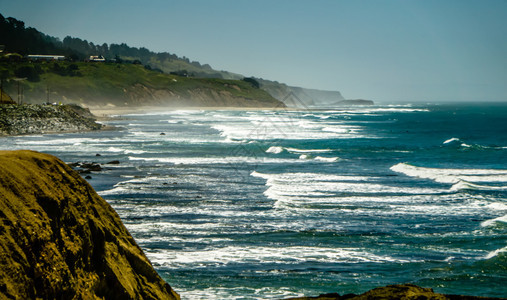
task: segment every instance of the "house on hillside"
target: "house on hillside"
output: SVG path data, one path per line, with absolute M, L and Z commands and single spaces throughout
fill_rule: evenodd
M 100 55 L 98 56 L 90 56 L 89 59 L 90 62 L 104 62 L 106 61 L 104 57 Z
M 29 55 L 26 57 L 30 60 L 40 61 L 41 60 L 51 61 L 60 60 L 65 60 L 65 56 L 57 55 Z

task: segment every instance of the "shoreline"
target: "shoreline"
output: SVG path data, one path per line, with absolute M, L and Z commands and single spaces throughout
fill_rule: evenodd
M 210 111 L 224 110 L 231 111 L 252 111 L 273 110 L 280 111 L 287 110 L 291 111 L 300 110 L 305 110 L 300 108 L 278 107 L 226 107 L 218 106 L 212 107 L 190 106 L 175 107 L 171 106 L 162 107 L 158 106 L 147 106 L 125 107 L 100 107 L 88 106 L 89 111 L 100 120 L 103 118 L 107 119 L 118 116 L 119 117 L 126 115 L 139 114 L 156 113 L 174 111 L 182 110 L 199 111 L 199 110 Z
M 22 135 L 43 134 L 60 133 L 101 130 L 105 127 L 103 124 L 97 123 L 89 111 L 79 106 L 71 105 L 63 105 L 59 106 L 47 105 L 28 104 L 24 105 L 0 105 L 0 136 L 15 136 Z

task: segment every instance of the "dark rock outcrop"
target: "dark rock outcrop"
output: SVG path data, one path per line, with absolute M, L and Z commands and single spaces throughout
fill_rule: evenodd
M 0 151 L 0 299 L 179 299 L 178 295 L 163 281 L 122 223 L 118 215 L 108 203 L 99 196 L 81 176 L 60 160 L 52 156 L 30 151 Z
M 5 135 L 10 135 L 33 134 L 56 132 L 98 130 L 102 128 L 101 124 L 96 123 L 94 118 L 87 114 L 86 109 L 81 108 L 79 109 L 74 106 L 68 105 L 0 105 L 0 136 Z
M 494 299 L 498 300 L 500 298 L 494 298 L 471 296 L 451 295 L 435 293 L 431 288 L 424 288 L 411 284 L 399 284 L 395 285 L 390 285 L 383 287 L 376 288 L 359 295 L 353 294 L 340 295 L 336 293 L 329 294 L 325 294 L 315 297 L 306 297 L 290 298 L 285 300 L 385 300 L 392 299 L 415 300 L 494 300 Z
M 352 99 L 348 100 L 343 100 L 333 104 L 333 106 L 342 106 L 365 105 L 374 105 L 374 101 L 370 100 L 358 99 Z

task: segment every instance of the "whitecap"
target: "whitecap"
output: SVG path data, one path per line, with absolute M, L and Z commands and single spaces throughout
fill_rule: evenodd
M 180 165 L 213 164 L 232 164 L 230 165 L 241 163 L 288 163 L 301 163 L 301 161 L 296 159 L 286 159 L 265 157 L 243 156 L 214 157 L 159 157 L 161 158 L 153 157 L 140 157 L 128 156 L 129 160 L 136 161 L 158 162 L 163 163 L 171 163 L 176 165 Z
M 125 150 L 124 153 L 127 154 L 144 154 L 148 152 L 144 150 L 143 150 Z
M 340 158 L 338 157 L 324 157 L 319 156 L 315 157 L 315 161 L 316 160 L 327 162 L 336 162 L 340 160 Z
M 269 153 L 271 153 L 278 154 L 284 151 L 284 148 L 279 146 L 272 146 L 264 152 Z
M 401 173 L 411 177 L 415 177 L 434 180 L 435 182 L 442 183 L 459 184 L 454 189 L 463 188 L 468 185 L 469 188 L 474 188 L 472 183 L 479 182 L 507 182 L 507 170 L 495 169 L 446 169 L 419 167 L 404 163 L 398 163 L 390 168 L 393 172 Z M 505 187 L 497 187 L 477 186 L 476 184 L 475 188 L 483 189 L 505 189 Z
M 458 138 L 452 137 L 454 138 L 451 138 L 443 142 L 443 144 L 447 144 L 455 142 L 459 142 L 461 140 Z
M 301 149 L 286 147 L 288 148 L 285 148 L 288 152 L 293 153 L 322 153 L 331 152 L 334 150 L 328 149 Z
M 502 186 L 490 186 L 474 184 L 466 181 L 460 180 L 450 188 L 450 191 L 471 190 L 507 190 L 507 185 L 506 187 Z
M 483 221 L 481 224 L 482 227 L 487 227 L 495 225 L 497 223 L 507 223 L 507 215 L 506 215 L 504 216 L 503 216 L 489 220 Z
M 486 259 L 490 259 L 495 257 L 502 253 L 507 252 L 507 246 L 490 252 L 483 258 Z
M 392 262 L 405 263 L 418 261 L 410 258 L 398 258 L 388 255 L 379 255 L 371 253 L 359 248 L 337 248 L 292 246 L 288 247 L 248 247 L 226 246 L 226 247 L 193 251 L 191 252 L 167 250 L 147 250 L 146 253 L 151 262 L 155 265 L 177 268 L 183 266 L 201 266 L 220 265 L 233 263 L 240 264 L 250 264 L 254 263 L 258 264 L 281 263 L 295 264 L 309 261 L 331 263 L 351 263 L 370 262 L 377 263 Z
M 108 147 L 110 148 L 106 149 L 106 151 L 111 152 L 116 152 L 116 153 L 120 152 L 124 152 L 124 149 L 115 147 Z

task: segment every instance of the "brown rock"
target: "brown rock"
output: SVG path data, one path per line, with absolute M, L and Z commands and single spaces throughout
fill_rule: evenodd
M 395 285 L 390 285 L 373 289 L 360 295 L 350 294 L 341 296 L 337 293 L 325 294 L 315 297 L 305 297 L 291 298 L 286 300 L 388 300 L 392 299 L 411 300 L 486 300 L 501 299 L 499 298 L 480 297 L 474 296 L 451 295 L 435 293 L 431 288 L 424 288 L 411 284 L 397 284 Z
M 178 295 L 163 281 L 122 223 L 114 209 L 95 192 L 91 186 L 66 164 L 52 156 L 30 151 L 0 151 L 0 298 L 19 299 L 102 299 L 179 299 Z

